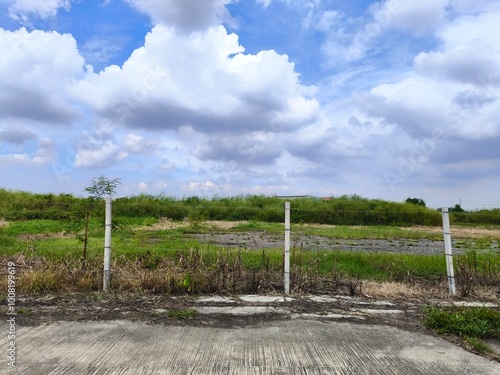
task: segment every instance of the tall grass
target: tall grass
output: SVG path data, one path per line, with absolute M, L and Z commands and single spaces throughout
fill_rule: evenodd
M 136 196 L 117 198 L 114 202 L 114 215 L 118 217 L 135 218 L 154 218 L 165 217 L 174 220 L 190 219 L 194 221 L 213 220 L 229 220 L 233 221 L 250 220 L 265 222 L 283 222 L 284 200 L 274 196 L 254 196 L 216 197 L 210 198 L 188 197 L 178 198 L 161 195 L 154 196 L 142 194 Z M 365 198 L 355 195 L 347 195 L 327 199 L 309 198 L 293 199 L 291 213 L 292 223 L 313 223 L 343 225 L 427 225 L 434 226 L 441 225 L 441 214 L 436 210 L 412 204 Z M 10 221 L 39 219 L 60 220 L 68 220 L 82 215 L 90 201 L 65 194 L 38 194 L 0 189 L 0 217 Z M 500 225 L 500 209 L 473 212 L 451 213 L 451 222 L 455 223 Z M 103 216 L 105 203 L 101 202 L 102 207 L 94 210 L 94 216 Z
M 163 241 L 160 237 L 151 237 L 147 232 L 145 237 L 130 238 L 117 236 L 113 242 L 112 259 L 112 278 L 113 288 L 118 291 L 145 291 L 155 293 L 235 293 L 282 291 L 283 269 L 283 249 L 250 250 L 226 248 L 213 245 L 202 245 L 194 241 L 190 243 L 172 239 Z M 293 248 L 291 254 L 291 277 L 293 290 L 300 292 L 341 292 L 356 293 L 362 280 L 366 281 L 403 282 L 412 285 L 418 284 L 441 285 L 447 280 L 444 255 L 427 255 L 304 250 Z M 90 238 L 87 260 L 82 260 L 79 242 L 73 238 L 53 238 L 30 241 L 18 241 L 0 260 L 1 264 L 11 260 L 17 264 L 20 293 L 42 293 L 62 291 L 99 291 L 102 279 L 102 238 Z M 470 274 L 474 274 L 474 284 L 470 285 L 468 292 L 472 293 L 477 286 L 497 286 L 500 278 L 500 258 L 494 253 L 478 255 L 472 263 L 469 253 L 456 257 L 457 281 L 459 288 L 466 283 Z

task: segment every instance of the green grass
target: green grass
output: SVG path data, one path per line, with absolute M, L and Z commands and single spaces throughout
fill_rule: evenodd
M 228 259 L 250 269 L 268 268 L 278 270 L 282 267 L 283 248 L 259 250 L 230 249 L 212 244 L 201 244 L 198 240 L 185 236 L 196 233 L 224 232 L 206 223 L 173 229 L 167 229 L 151 231 L 138 229 L 156 223 L 157 219 L 138 218 L 119 221 L 112 236 L 112 258 L 119 264 L 139 258 L 152 269 L 163 260 L 177 261 L 181 256 L 185 258 L 194 252 L 207 267 L 215 266 L 222 253 Z M 445 276 L 444 255 L 420 255 L 404 253 L 325 251 L 291 249 L 292 265 L 296 271 L 314 272 L 324 276 L 335 271 L 349 277 L 384 281 L 403 280 L 413 277 L 418 277 L 431 279 Z M 80 238 L 70 235 L 28 240 L 19 238 L 20 234 L 51 234 L 60 232 L 64 222 L 48 220 L 32 220 L 12 223 L 7 227 L 0 228 L 0 238 L 2 242 L 2 255 L 14 255 L 20 253 L 42 256 L 49 260 L 60 260 L 77 259 L 83 255 L 83 243 Z M 366 238 L 376 238 L 389 240 L 395 238 L 417 239 L 427 236 L 426 232 L 404 230 L 394 227 L 375 226 L 371 227 L 354 227 L 340 226 L 329 228 L 293 224 L 291 236 L 310 235 L 347 239 L 354 241 Z M 469 252 L 455 258 L 456 263 L 460 260 L 476 273 L 500 274 L 500 257 L 493 251 L 475 253 L 473 258 Z M 89 261 L 102 261 L 104 231 L 99 219 L 92 219 L 90 228 L 87 255 Z M 239 224 L 226 232 L 261 231 L 274 235 L 284 235 L 284 226 L 280 223 L 266 223 L 250 221 Z M 477 240 L 482 245 L 490 245 L 489 241 Z
M 302 264 L 307 265 L 304 267 L 312 267 L 320 274 L 327 274 L 334 270 L 350 277 L 382 281 L 404 280 L 411 276 L 415 276 L 428 278 L 443 277 L 446 273 L 444 265 L 445 261 L 443 256 L 437 255 L 429 255 L 425 256 L 412 254 L 354 252 L 336 251 L 323 251 L 319 252 L 309 251 L 302 252 Z M 292 264 L 300 264 L 299 255 L 295 255 L 295 259 L 292 259 Z
M 276 280 L 281 280 L 283 272 L 283 248 L 261 249 L 231 248 L 201 241 L 192 235 L 227 232 L 239 236 L 247 236 L 246 232 L 261 232 L 281 238 L 284 234 L 284 223 L 270 223 L 254 220 L 239 223 L 235 228 L 223 230 L 208 222 L 194 221 L 187 225 L 173 229 L 151 230 L 151 226 L 160 221 L 154 217 L 115 217 L 113 221 L 112 247 L 112 266 L 120 276 L 123 284 L 122 290 L 147 290 L 155 292 L 191 293 L 221 291 L 257 291 L 266 282 L 269 291 L 275 289 Z M 86 262 L 80 261 L 83 254 L 83 221 L 51 220 L 40 219 L 12 222 L 0 229 L 1 255 L 12 257 L 24 256 L 23 262 L 32 263 L 38 272 L 26 273 L 23 287 L 25 291 L 54 292 L 60 290 L 97 291 L 102 268 L 104 240 L 103 218 L 91 217 Z M 382 281 L 429 281 L 444 280 L 446 275 L 445 255 L 418 255 L 409 253 L 315 250 L 316 244 L 312 242 L 291 250 L 291 275 L 299 285 L 313 285 L 320 277 L 324 280 L 343 280 L 356 279 Z M 354 243 L 362 239 L 384 239 L 388 241 L 401 238 L 415 242 L 422 238 L 442 239 L 441 235 L 419 230 L 405 230 L 391 226 L 350 227 L 346 226 L 323 227 L 300 224 L 292 224 L 292 241 L 305 235 L 329 237 L 332 243 L 339 238 Z M 457 272 L 457 282 L 470 278 L 485 285 L 495 285 L 500 275 L 500 258 L 495 249 L 485 250 L 492 245 L 491 239 L 477 239 L 473 245 L 464 242 L 465 253 L 454 258 Z M 70 223 L 73 227 L 63 235 L 59 235 Z
M 14 236 L 32 234 L 55 233 L 64 232 L 64 222 L 55 220 L 50 220 L 38 219 L 40 220 L 18 221 L 9 223 L 9 225 L 2 230 L 3 234 L 9 236 Z
M 500 311 L 489 308 L 481 307 L 445 307 L 439 308 L 433 307 L 429 307 L 425 309 L 427 316 L 425 322 L 427 326 L 434 329 L 440 333 L 452 333 L 461 336 L 465 336 L 481 338 L 489 337 L 500 333 Z
M 31 315 L 32 311 L 31 309 L 23 307 L 22 307 L 17 310 L 17 313 L 24 316 L 28 316 Z
M 442 240 L 443 236 L 441 233 L 436 233 L 418 230 L 406 230 L 392 226 L 365 226 L 361 227 L 355 226 L 337 226 L 329 228 L 295 225 L 291 228 L 293 233 L 294 232 L 301 234 L 322 236 L 332 238 L 349 240 L 362 239 L 383 239 L 387 240 L 400 239 L 419 239 Z
M 500 335 L 500 311 L 494 309 L 482 307 L 425 307 L 424 311 L 426 315 L 424 322 L 428 327 L 433 329 L 442 334 L 452 334 L 460 337 L 478 351 L 483 352 L 491 351 L 486 343 L 480 340 L 482 339 Z
M 197 311 L 194 309 L 187 309 L 183 310 L 169 310 L 166 315 L 170 318 L 183 320 L 184 319 L 189 319 L 193 318 L 197 315 Z

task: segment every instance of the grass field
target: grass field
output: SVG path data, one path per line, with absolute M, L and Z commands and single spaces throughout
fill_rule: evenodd
M 256 232 L 281 237 L 284 231 L 283 224 L 251 221 L 235 222 L 174 221 L 152 218 L 125 218 L 114 219 L 112 244 L 113 288 L 119 291 L 131 291 L 183 293 L 279 291 L 282 287 L 283 247 L 260 249 L 233 248 L 214 243 L 203 243 L 190 236 L 196 234 L 229 233 L 235 236 Z M 41 293 L 63 291 L 98 291 L 101 285 L 104 230 L 101 217 L 90 220 L 87 258 L 82 260 L 83 236 L 82 223 L 43 219 L 24 221 L 3 222 L 0 228 L 3 258 L 15 261 L 18 266 L 19 290 L 25 293 Z M 319 250 L 305 247 L 291 249 L 291 270 L 292 288 L 297 291 L 328 290 L 341 290 L 357 294 L 363 281 L 402 282 L 409 285 L 426 284 L 443 289 L 446 276 L 444 255 L 421 255 L 408 253 Z M 475 228 L 469 233 L 461 228 L 464 246 L 469 249 L 454 259 L 460 291 L 463 295 L 472 293 L 479 287 L 495 288 L 499 286 L 500 274 L 500 254 L 492 246 L 500 240 L 498 229 L 491 228 Z M 343 240 L 377 239 L 442 240 L 440 227 L 344 226 L 293 224 L 291 238 L 310 235 Z

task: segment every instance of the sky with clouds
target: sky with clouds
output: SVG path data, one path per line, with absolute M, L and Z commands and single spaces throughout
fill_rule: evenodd
M 465 209 L 500 206 L 500 2 L 496 0 L 385 0 L 378 1 L 304 0 L 0 0 L 0 187 L 8 189 L 84 195 L 84 189 L 98 174 L 123 180 L 117 195 L 160 194 L 179 197 L 196 195 L 207 197 L 246 194 L 336 196 L 347 194 L 398 201 L 417 196 L 435 208 L 461 202 Z

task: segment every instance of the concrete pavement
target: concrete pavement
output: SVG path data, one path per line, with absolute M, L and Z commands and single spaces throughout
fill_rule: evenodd
M 356 374 L 368 374 L 417 375 L 421 374 L 478 375 L 491 375 L 500 374 L 500 364 L 470 353 L 440 338 L 384 325 L 359 324 L 345 321 L 319 321 L 315 319 L 304 319 L 298 318 L 236 328 L 150 325 L 143 322 L 133 322 L 124 320 L 89 322 L 62 322 L 33 326 L 17 327 L 16 358 L 16 369 L 8 368 L 6 360 L 7 338 L 1 337 L 0 344 L 5 349 L 0 366 L 0 374 L 57 375 L 80 374 L 105 375 L 186 374 L 333 374 L 337 375 Z M 6 332 L 7 324 L 4 320 L 0 324 L 0 332 Z

